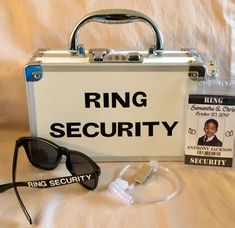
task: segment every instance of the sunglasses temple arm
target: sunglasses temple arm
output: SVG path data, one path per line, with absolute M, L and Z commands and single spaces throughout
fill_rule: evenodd
M 13 183 L 9 183 L 1 185 L 0 186 L 0 193 L 4 192 L 14 187 Z M 15 182 L 15 185 L 16 187 L 25 186 L 27 187 L 28 186 L 28 182 Z
M 26 217 L 30 224 L 32 224 L 32 220 L 26 208 L 23 203 L 21 198 L 17 189 L 16 178 L 17 161 L 18 155 L 18 150 L 20 146 L 20 141 L 17 140 L 15 146 L 14 154 L 13 158 L 12 175 L 12 182 L 15 193 L 18 201 Z
M 82 181 L 87 181 L 91 180 L 96 179 L 98 175 L 94 173 L 89 173 L 91 174 L 87 174 L 75 176 L 69 176 L 57 178 L 50 179 L 38 180 L 23 182 L 17 182 L 0 185 L 0 193 L 1 193 L 8 190 L 12 188 L 21 187 L 43 188 L 47 188 L 70 184 L 84 182 Z

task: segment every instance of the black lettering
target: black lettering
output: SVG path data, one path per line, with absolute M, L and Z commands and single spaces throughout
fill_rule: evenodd
M 52 133 L 51 131 L 50 134 L 52 137 L 59 138 L 64 136 L 65 134 L 64 130 L 60 129 L 65 127 L 64 126 L 64 125 L 60 123 L 53 123 L 51 126 Z
M 130 96 L 130 92 L 125 92 L 123 97 L 117 92 L 108 93 L 104 93 L 100 94 L 95 92 L 88 92 L 90 93 L 85 93 L 85 108 L 91 108 L 92 103 L 94 108 L 101 108 L 101 106 L 104 108 L 110 108 L 108 107 L 116 108 L 118 104 L 122 107 L 125 108 L 129 108 L 131 100 Z M 147 96 L 145 92 L 139 91 L 133 94 L 132 101 L 133 105 L 137 107 L 146 107 L 147 105 Z M 102 99 L 101 101 L 101 97 L 102 95 Z M 101 104 L 102 102 L 103 100 L 103 104 Z
M 103 96 L 103 102 L 104 108 L 108 108 L 109 106 L 109 94 L 108 93 L 104 93 Z
M 135 125 L 135 136 L 141 136 L 141 123 L 140 122 L 136 122 Z
M 100 132 L 102 136 L 107 137 L 113 137 L 116 133 L 117 129 L 116 128 L 116 123 L 114 122 L 112 122 L 112 128 L 111 133 L 107 133 L 106 130 L 106 126 L 104 122 L 101 122 L 100 127 Z
M 69 122 L 66 124 L 67 130 L 67 137 L 79 137 L 83 136 L 79 133 L 78 133 L 80 129 L 80 125 L 82 125 L 78 122 Z
M 130 107 L 130 93 L 126 92 L 125 95 L 125 99 L 123 99 L 117 92 L 113 92 L 115 93 L 112 93 L 112 107 L 117 107 L 117 101 L 118 101 L 120 105 L 124 108 L 126 108 Z
M 146 97 L 147 97 L 146 93 L 139 91 L 140 92 L 136 92 L 133 96 L 132 100 L 133 104 L 137 107 L 143 107 L 141 106 L 146 107 L 147 105 L 147 101 Z M 139 100 L 139 103 L 137 97 L 140 96 L 143 98 Z
M 167 136 L 172 136 L 172 131 L 176 125 L 177 125 L 178 121 L 174 121 L 174 122 L 171 127 L 170 127 L 166 121 L 163 121 L 162 123 L 166 129 L 167 131 Z
M 84 136 L 89 137 L 95 137 L 99 135 L 99 133 L 100 132 L 96 131 L 92 134 L 88 132 L 88 128 L 92 126 L 95 128 L 99 128 L 99 125 L 95 123 L 88 123 L 84 125 L 83 128 L 83 132 Z
M 98 101 L 100 98 L 101 97 L 99 93 L 98 93 L 92 92 L 94 93 L 85 93 L 85 108 L 89 108 L 91 107 L 91 103 L 94 103 L 95 108 L 100 108 L 101 106 L 99 101 Z
M 159 125 L 159 122 L 143 122 L 143 126 L 148 126 L 148 136 L 153 136 L 153 129 L 154 125 Z
M 133 131 L 129 130 L 133 128 L 133 124 L 129 122 L 119 122 L 118 125 L 118 136 L 121 137 L 123 136 L 123 132 L 126 132 L 128 137 L 132 136 L 132 132 Z
M 80 122 L 69 122 L 65 124 L 59 123 L 53 123 L 50 128 L 51 131 L 49 133 L 52 137 L 59 138 L 66 136 L 67 137 L 83 137 L 81 136 L 90 137 L 95 137 L 99 135 L 106 137 L 112 137 L 116 136 L 121 137 L 126 136 L 131 137 L 136 136 L 134 137 L 139 137 L 144 134 L 142 131 L 145 130 L 147 136 L 154 136 L 154 128 L 162 123 L 162 124 L 166 130 L 166 136 L 172 136 L 174 129 L 178 123 L 178 121 L 174 121 L 171 125 L 166 121 L 161 122 L 157 121 L 147 122 L 148 121 L 144 122 L 114 122 L 108 123 L 104 122 L 96 123 L 92 122 L 83 124 Z

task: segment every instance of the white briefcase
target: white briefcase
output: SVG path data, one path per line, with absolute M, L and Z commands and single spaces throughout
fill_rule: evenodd
M 29 115 L 31 134 L 35 136 L 43 137 L 55 142 L 59 145 L 78 150 L 85 153 L 98 161 L 148 160 L 154 158 L 161 160 L 184 160 L 184 142 L 185 108 L 188 91 L 197 93 L 201 84 L 207 76 L 211 76 L 215 72 L 202 61 L 200 55 L 193 49 L 183 49 L 179 51 L 164 50 L 162 35 L 158 28 L 149 17 L 138 12 L 127 10 L 101 10 L 93 13 L 82 19 L 76 26 L 71 36 L 68 50 L 51 50 L 41 49 L 36 51 L 25 68 L 25 75 L 28 98 Z M 154 45 L 145 51 L 131 50 L 118 50 L 99 48 L 86 50 L 84 45 L 80 44 L 78 37 L 81 28 L 87 23 L 92 21 L 112 24 L 142 21 L 151 27 L 156 39 Z

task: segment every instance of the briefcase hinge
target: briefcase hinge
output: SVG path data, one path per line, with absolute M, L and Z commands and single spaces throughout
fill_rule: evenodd
M 209 76 L 212 77 L 216 77 L 218 72 L 217 65 L 216 66 L 216 61 L 214 60 L 210 60 L 206 62 L 207 70 Z
M 195 81 L 200 81 L 205 79 L 206 73 L 206 66 L 202 64 L 200 64 L 192 63 L 191 65 L 190 63 L 188 75 L 190 79 L 194 80 Z

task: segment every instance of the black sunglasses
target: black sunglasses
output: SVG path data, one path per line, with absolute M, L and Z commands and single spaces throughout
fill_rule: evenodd
M 100 175 L 101 171 L 98 165 L 90 158 L 86 155 L 80 152 L 69 150 L 65 147 L 61 147 L 50 141 L 42 138 L 34 137 L 21 137 L 16 141 L 13 159 L 12 174 L 12 183 L 0 185 L 0 192 L 3 192 L 11 188 L 14 188 L 17 198 L 21 206 L 24 213 L 30 224 L 32 224 L 32 220 L 20 197 L 17 187 L 23 186 L 26 187 L 41 188 L 45 188 L 54 187 L 67 184 L 78 183 L 87 189 L 93 190 L 97 187 L 99 175 Z M 46 170 L 51 170 L 56 168 L 61 161 L 62 155 L 66 155 L 66 167 L 73 176 L 69 176 L 51 179 L 40 180 L 21 182 L 16 182 L 16 174 L 18 151 L 21 146 L 23 146 L 28 158 L 32 165 L 38 168 Z

